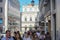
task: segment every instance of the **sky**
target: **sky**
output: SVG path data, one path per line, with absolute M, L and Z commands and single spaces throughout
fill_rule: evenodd
M 31 2 L 32 0 L 19 0 L 20 4 L 20 12 L 22 12 L 22 6 L 24 5 L 31 4 Z M 39 4 L 38 3 L 38 0 L 34 0 L 35 1 L 35 5 Z

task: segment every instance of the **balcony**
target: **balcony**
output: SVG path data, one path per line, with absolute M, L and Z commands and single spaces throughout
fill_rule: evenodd
M 49 2 L 45 0 L 43 4 L 44 4 L 45 7 L 48 3 Z
M 12 22 L 14 23 L 7 23 L 11 26 L 17 26 L 19 24 Z

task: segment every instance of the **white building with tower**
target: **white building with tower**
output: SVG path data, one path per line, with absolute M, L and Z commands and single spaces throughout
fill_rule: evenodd
M 21 29 L 23 32 L 33 29 L 34 31 L 35 27 L 34 29 L 36 21 L 37 19 L 36 20 L 37 15 L 39 12 L 38 5 L 36 5 L 32 6 L 30 3 L 29 5 L 25 5 L 23 6 L 23 10 L 21 20 L 22 20 L 21 27 L 23 29 Z

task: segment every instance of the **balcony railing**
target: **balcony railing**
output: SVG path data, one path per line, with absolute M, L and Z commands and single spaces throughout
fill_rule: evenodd
M 19 25 L 16 23 L 9 23 L 9 25 Z

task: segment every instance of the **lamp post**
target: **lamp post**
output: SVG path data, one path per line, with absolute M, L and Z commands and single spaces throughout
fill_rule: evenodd
M 32 6 L 34 6 L 34 2 L 36 1 L 32 0 L 31 2 Z

